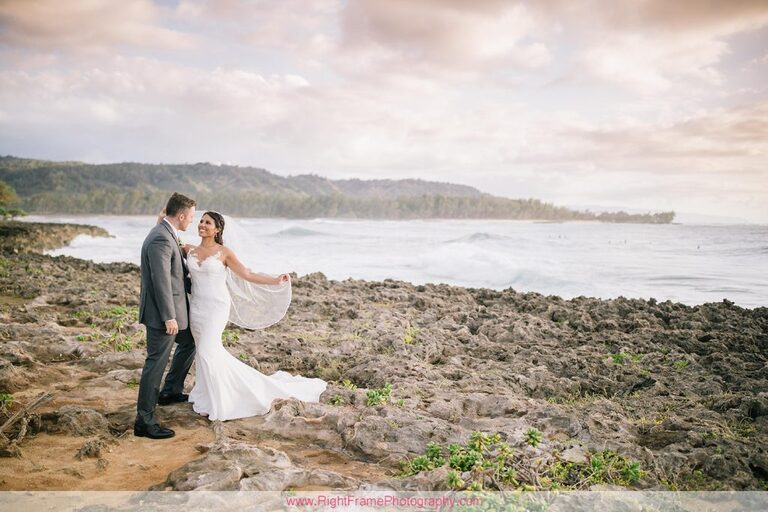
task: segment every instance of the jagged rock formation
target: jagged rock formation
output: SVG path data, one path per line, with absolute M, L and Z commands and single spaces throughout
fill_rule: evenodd
M 213 424 L 183 403 L 161 408 L 160 416 L 179 433 L 172 441 L 152 441 L 131 436 L 137 384 L 143 362 L 143 329 L 134 321 L 139 287 L 138 268 L 127 264 L 95 264 L 72 258 L 22 254 L 0 258 L 0 392 L 14 397 L 8 411 L 48 389 L 56 397 L 30 420 L 19 458 L 5 458 L 0 471 L 1 489 L 51 488 L 174 489 L 447 489 L 448 470 L 444 467 L 400 478 L 400 462 L 423 454 L 429 442 L 465 444 L 474 431 L 496 433 L 514 448 L 520 483 L 534 482 L 556 463 L 585 463 L 592 454 L 607 449 L 639 463 L 645 474 L 632 487 L 650 489 L 764 489 L 768 478 L 768 308 L 744 309 L 727 302 L 693 306 L 650 300 L 576 298 L 570 301 L 538 294 L 399 282 L 329 281 L 321 273 L 296 278 L 292 308 L 283 322 L 262 332 L 230 331 L 225 342 L 232 353 L 268 374 L 278 369 L 323 378 L 332 382 L 318 405 L 289 400 L 276 401 L 266 416 Z M 541 442 L 534 446 L 525 436 L 532 427 L 541 432 Z

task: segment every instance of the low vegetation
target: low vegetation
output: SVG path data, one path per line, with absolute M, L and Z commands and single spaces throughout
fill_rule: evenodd
M 444 447 L 432 441 L 428 444 L 424 454 L 401 463 L 401 476 L 408 476 L 447 467 L 446 487 L 459 490 L 582 490 L 594 485 L 608 484 L 631 487 L 646 475 L 639 462 L 633 461 L 611 450 L 592 451 L 584 462 L 565 461 L 556 454 L 541 464 L 542 458 L 537 462 L 528 454 L 506 441 L 502 441 L 501 435 L 474 431 L 465 445 L 454 443 Z M 524 435 L 524 443 L 534 447 L 541 443 L 541 434 L 536 428 L 529 428 Z

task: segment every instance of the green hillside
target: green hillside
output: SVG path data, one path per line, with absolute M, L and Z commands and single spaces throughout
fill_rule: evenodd
M 674 213 L 631 215 L 622 212 L 596 215 L 590 212 L 578 212 L 533 199 L 511 199 L 492 196 L 467 186 L 420 180 L 331 180 L 315 175 L 279 176 L 260 168 L 208 164 L 158 164 L 120 163 L 96 165 L 77 162 L 60 162 L 7 157 L 0 157 L 0 180 L 13 187 L 21 200 L 21 207 L 31 213 L 100 214 L 153 214 L 162 206 L 170 192 L 177 191 L 195 198 L 198 204 L 238 216 L 304 218 L 331 217 L 386 219 L 441 218 L 537 219 L 546 220 L 597 220 L 617 222 L 669 223 L 674 217 Z

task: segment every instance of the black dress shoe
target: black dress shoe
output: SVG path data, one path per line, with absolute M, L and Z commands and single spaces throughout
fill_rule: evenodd
M 149 425 L 136 423 L 134 426 L 134 436 L 139 437 L 145 437 L 153 439 L 164 439 L 174 437 L 175 433 L 173 430 L 163 427 L 158 424 Z
M 160 394 L 158 398 L 158 405 L 168 405 L 174 403 L 188 402 L 189 394 L 179 393 L 177 394 Z

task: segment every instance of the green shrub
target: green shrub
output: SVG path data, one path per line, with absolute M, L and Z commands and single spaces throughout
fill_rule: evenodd
M 611 356 L 614 364 L 623 364 L 625 361 L 627 357 L 625 354 L 621 353 L 616 353 L 618 354 L 612 354 Z
M 392 390 L 392 384 L 385 384 L 385 386 L 379 389 L 371 389 L 366 392 L 368 406 L 375 406 L 385 404 L 390 399 Z
M 133 349 L 133 343 L 131 339 L 125 339 L 123 340 L 115 343 L 115 350 L 118 352 L 124 352 L 129 351 Z
M 592 453 L 587 462 L 579 463 L 559 461 L 552 465 L 545 473 L 546 480 L 552 489 L 562 487 L 574 489 L 580 489 L 599 484 L 612 484 L 626 486 L 633 484 L 645 475 L 639 462 L 631 461 L 611 450 L 604 450 L 600 452 Z
M 531 427 L 525 432 L 524 437 L 526 443 L 533 447 L 537 447 L 541 443 L 542 439 L 542 433 L 538 429 Z
M 240 334 L 237 332 L 229 329 L 225 329 L 222 333 L 222 344 L 226 347 L 232 346 L 239 343 L 240 339 Z
M 416 340 L 416 338 L 420 330 L 408 324 L 406 327 L 405 333 L 403 339 L 404 343 L 408 345 L 409 344 L 413 344 Z
M 448 474 L 447 479 L 447 483 L 450 488 L 455 489 L 459 489 L 465 487 L 465 482 L 461 478 L 458 472 L 454 470 L 450 470 Z
M 13 404 L 14 400 L 13 396 L 11 394 L 5 393 L 0 393 L 0 408 L 5 408 L 9 407 Z
M 452 489 L 502 489 L 530 490 L 585 489 L 594 484 L 612 484 L 630 487 L 645 475 L 639 462 L 631 461 L 611 450 L 592 452 L 586 462 L 575 463 L 561 460 L 555 455 L 551 462 L 544 466 L 526 457 L 524 452 L 516 456 L 515 450 L 497 434 L 473 432 L 465 446 L 453 442 L 444 448 L 432 441 L 428 444 L 423 455 L 401 462 L 402 469 L 401 476 L 408 476 L 448 466 L 446 485 Z

